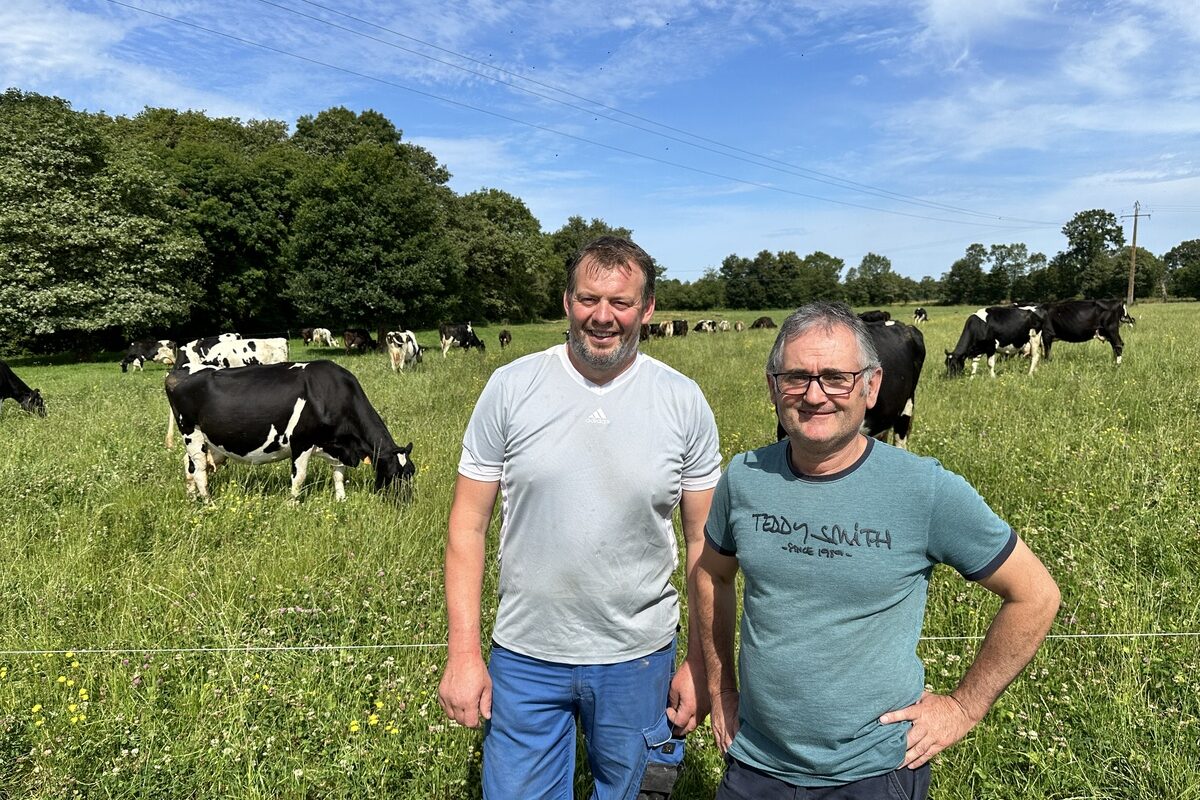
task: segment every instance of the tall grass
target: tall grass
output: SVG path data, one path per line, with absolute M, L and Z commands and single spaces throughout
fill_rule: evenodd
M 50 417 L 33 419 L 8 402 L 0 415 L 0 651 L 0 748 L 0 797 L 323 797 L 478 798 L 480 733 L 447 724 L 435 700 L 446 636 L 441 580 L 442 544 L 463 427 L 481 388 L 497 365 L 563 340 L 561 323 L 513 327 L 514 345 L 501 352 L 494 328 L 479 329 L 488 353 L 432 353 L 417 369 L 394 375 L 381 355 L 350 356 L 294 343 L 294 358 L 330 357 L 354 371 L 400 444 L 415 441 L 416 492 L 402 504 L 372 494 L 369 469 L 352 470 L 346 503 L 334 503 L 330 471 L 314 461 L 301 503 L 289 503 L 287 467 L 225 467 L 212 479 L 213 503 L 205 507 L 185 497 L 181 452 L 163 449 L 167 411 L 160 367 L 123 375 L 111 362 L 42 366 L 27 358 L 12 361 L 19 375 L 45 395 Z M 965 475 L 1045 560 L 1064 592 L 1053 636 L 1131 634 L 1112 638 L 1052 638 L 979 727 L 934 764 L 934 795 L 939 798 L 1200 798 L 1200 637 L 1131 635 L 1199 633 L 1200 481 L 1196 304 L 1141 306 L 1119 369 L 1105 344 L 1056 345 L 1054 359 L 1030 377 L 1025 362 L 1002 363 L 997 378 L 945 379 L 941 351 L 952 347 L 969 309 L 933 309 L 911 447 Z M 697 379 L 715 410 L 725 456 L 770 442 L 775 430 L 762 372 L 772 332 L 748 331 L 646 342 L 644 350 Z M 927 637 L 981 636 L 997 604 L 991 596 L 940 567 L 934 577 L 925 629 Z M 936 639 L 920 644 L 930 686 L 951 689 L 974 654 L 976 639 Z M 691 737 L 679 800 L 711 797 L 722 769 L 706 728 Z M 494 607 L 494 569 L 485 586 L 485 630 Z

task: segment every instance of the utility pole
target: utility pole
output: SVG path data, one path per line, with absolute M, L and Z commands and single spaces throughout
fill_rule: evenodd
M 1133 226 L 1131 254 L 1126 299 L 1126 307 L 1132 306 L 1134 298 L 1134 289 L 1136 269 L 1137 229 L 1138 220 L 1140 213 L 1140 202 L 1135 201 L 1133 215 L 1124 215 L 1123 219 L 1132 216 L 1134 221 Z

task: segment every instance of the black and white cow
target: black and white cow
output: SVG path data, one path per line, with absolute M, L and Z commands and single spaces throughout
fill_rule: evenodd
M 673 328 L 673 335 L 677 337 L 687 335 L 689 329 L 687 320 L 673 320 L 671 324 Z
M 733 325 L 734 332 L 741 332 L 745 330 L 746 326 L 741 320 L 736 320 Z
M 926 323 L 930 320 L 927 311 L 922 307 L 917 307 L 913 313 L 913 320 L 914 324 L 921 324 Z
M 343 343 L 345 351 L 348 355 L 353 350 L 357 350 L 361 352 L 377 349 L 377 343 L 371 336 L 370 332 L 365 329 L 357 328 L 352 329 L 345 329 L 343 333 Z
M 338 345 L 332 334 L 331 330 L 326 328 L 314 328 L 310 329 L 310 333 L 306 343 L 311 343 L 315 345 L 331 348 L 336 348 Z
M 222 334 L 215 337 L 208 337 L 191 341 L 180 349 L 181 357 L 174 370 L 190 366 L 195 367 L 226 368 L 253 365 L 284 363 L 289 358 L 288 343 L 286 338 L 243 339 L 237 334 Z M 169 414 L 165 445 L 169 450 L 174 446 L 175 418 Z
M 389 354 L 390 363 L 393 371 L 402 370 L 409 365 L 422 362 L 422 352 L 413 332 L 406 330 L 404 331 L 390 331 L 386 333 L 385 338 Z
M 652 329 L 654 324 L 658 324 L 660 333 L 658 334 L 663 338 L 670 338 L 674 336 L 675 330 L 675 324 L 671 321 L 665 321 L 661 323 L 652 323 Z
M 717 330 L 721 332 L 729 332 L 731 329 L 731 323 L 727 320 L 720 320 L 717 324 Z
M 705 319 L 697 322 L 692 331 L 696 332 L 715 333 L 717 329 L 717 324 L 715 320 Z
M 1051 344 L 1057 340 L 1072 343 L 1084 342 L 1094 339 L 1107 342 L 1111 345 L 1115 362 L 1118 366 L 1122 362 L 1123 344 L 1119 330 L 1123 318 L 1127 316 L 1125 302 L 1118 300 L 1069 300 L 1043 305 L 1045 325 L 1043 340 L 1044 355 L 1048 361 L 1051 357 Z
M 444 359 L 451 347 L 458 347 L 465 350 L 475 347 L 483 354 L 485 346 L 475 333 L 470 322 L 463 324 L 452 324 L 444 323 L 439 326 L 440 343 Z
M 315 454 L 333 464 L 335 497 L 345 500 L 344 469 L 364 463 L 374 463 L 376 491 L 389 487 L 408 488 L 416 469 L 410 458 L 412 443 L 399 448 L 352 373 L 328 360 L 305 363 L 285 363 L 226 369 L 190 364 L 171 372 L 165 384 L 169 403 L 186 445 L 185 474 L 189 494 L 208 500 L 208 471 L 210 462 L 215 469 L 229 457 L 253 465 L 291 459 L 291 495 L 298 499 L 310 458 Z
M 512 333 L 507 329 L 502 329 L 499 334 L 499 341 L 501 349 L 503 349 L 509 345 L 512 340 Z
M 768 316 L 762 316 L 753 321 L 750 326 L 751 329 L 773 329 L 777 327 L 776 323 Z
M 883 375 L 875 405 L 867 410 L 861 430 L 864 434 L 886 441 L 888 432 L 892 431 L 895 446 L 906 450 L 914 414 L 915 394 L 926 355 L 923 336 L 917 328 L 897 321 L 868 323 L 867 327 L 879 357 Z M 785 438 L 786 433 L 777 422 L 777 439 Z
M 44 417 L 47 413 L 44 402 L 39 389 L 32 389 L 19 378 L 4 361 L 0 360 L 0 405 L 4 399 L 13 399 L 28 413 Z
M 1041 356 L 1044 324 L 1042 318 L 1032 309 L 1007 306 L 995 306 L 979 310 L 967 318 L 954 352 L 946 351 L 947 376 L 952 377 L 962 374 L 967 357 L 972 359 L 972 378 L 976 374 L 979 357 L 987 356 L 990 374 L 995 377 L 994 367 L 997 353 L 1010 355 L 1028 353 L 1031 358 L 1030 375 L 1034 372 Z
M 170 366 L 175 364 L 177 357 L 177 345 L 173 340 L 138 340 L 130 343 L 126 354 L 120 363 L 121 372 L 127 372 L 131 366 L 136 370 L 142 370 L 146 361 L 153 361 Z
M 859 318 L 868 323 L 872 323 L 885 322 L 891 319 L 890 312 L 882 310 L 873 310 L 859 313 Z

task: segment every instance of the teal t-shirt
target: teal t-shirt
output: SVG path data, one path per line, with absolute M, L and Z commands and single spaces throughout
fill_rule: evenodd
M 923 621 L 929 575 L 937 563 L 947 564 L 972 581 L 987 577 L 1010 555 L 1017 537 L 964 479 L 933 460 L 871 440 L 861 459 L 841 473 L 817 477 L 794 474 L 787 456 L 788 440 L 733 457 L 716 490 L 705 531 L 710 547 L 737 558 L 745 580 L 739 663 L 740 729 L 729 753 L 739 760 L 797 786 L 834 786 L 895 770 L 902 763 L 909 723 L 879 724 L 879 715 L 915 703 L 924 688 L 924 667 L 915 652 Z

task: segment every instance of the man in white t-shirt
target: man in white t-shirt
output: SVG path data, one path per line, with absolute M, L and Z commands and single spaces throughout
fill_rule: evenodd
M 568 268 L 564 305 L 570 324 L 568 342 L 517 360 L 497 370 L 483 390 L 466 431 L 450 517 L 445 570 L 449 631 L 448 661 L 438 694 L 444 711 L 463 726 L 485 725 L 483 791 L 488 800 L 572 797 L 577 723 L 584 734 L 597 800 L 668 795 L 670 781 L 654 771 L 682 757 L 682 737 L 704 719 L 709 707 L 701 654 L 693 647 L 674 672 L 679 600 L 670 580 L 678 561 L 671 513 L 679 506 L 690 576 L 703 545 L 703 527 L 721 468 L 717 434 L 711 410 L 694 381 L 638 351 L 640 329 L 654 313 L 654 264 L 644 250 L 621 237 L 601 237 L 583 248 Z M 481 598 L 488 525 L 498 493 L 504 498 L 499 548 L 498 611 L 487 665 L 481 650 Z

